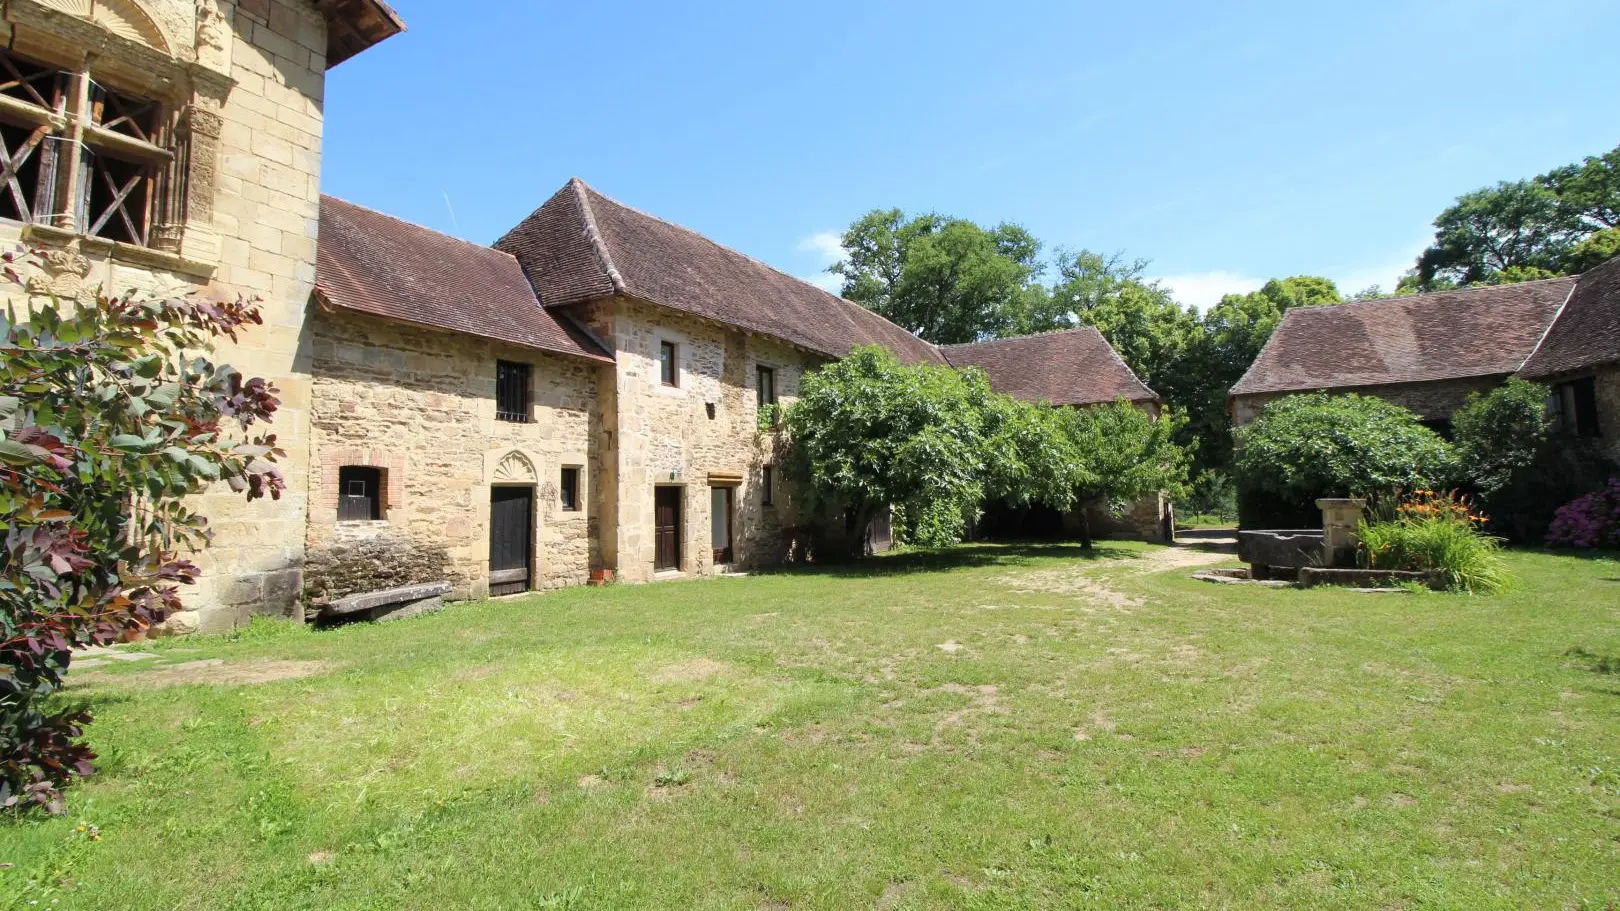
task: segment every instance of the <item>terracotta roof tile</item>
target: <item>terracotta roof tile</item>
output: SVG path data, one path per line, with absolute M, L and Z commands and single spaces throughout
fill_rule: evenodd
M 1292 309 L 1286 315 L 1249 371 L 1231 391 L 1232 395 L 1342 388 L 1512 374 L 1521 368 L 1572 291 L 1575 279 L 1561 278 L 1519 284 Z
M 620 294 L 782 340 L 825 355 L 841 357 L 860 344 L 881 343 L 907 362 L 944 363 L 938 349 L 868 310 L 683 228 L 607 198 L 575 178 L 526 220 L 494 245 L 517 256 L 541 300 L 550 308 Z
M 473 244 L 330 197 L 321 198 L 316 290 L 324 305 L 450 331 L 465 333 L 544 351 L 611 362 L 611 356 L 564 313 L 541 306 L 515 258 L 505 253 Z
M 1133 402 L 1158 401 L 1158 395 L 1143 383 L 1119 357 L 1107 340 L 1094 327 L 965 345 L 947 346 L 940 350 L 953 367 L 982 367 L 989 375 L 993 390 L 1026 401 L 1045 401 L 1057 405 L 1085 405 L 1111 402 L 1122 398 Z
M 1535 379 L 1620 362 L 1620 258 L 1612 259 L 1580 276 L 1575 292 L 1535 352 L 1526 363 L 1522 372 L 1525 377 Z

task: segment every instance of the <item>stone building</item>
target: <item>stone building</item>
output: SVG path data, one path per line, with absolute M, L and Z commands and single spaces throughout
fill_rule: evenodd
M 1620 259 L 1614 259 L 1582 275 L 1572 296 L 1520 373 L 1524 378 L 1552 386 L 1549 404 L 1555 431 L 1591 441 L 1607 459 L 1620 465 Z
M 1432 427 L 1448 431 L 1452 415 L 1471 394 L 1495 388 L 1522 368 L 1577 285 L 1574 277 L 1289 310 L 1250 369 L 1231 391 L 1230 406 L 1235 425 L 1247 424 L 1269 402 L 1287 395 L 1314 391 L 1351 392 L 1378 397 L 1410 409 Z
M 0 240 L 44 251 L 44 265 L 21 292 L 70 305 L 92 299 L 99 288 L 262 297 L 265 326 L 219 352 L 222 360 L 279 385 L 283 404 L 275 427 L 287 449 L 287 494 L 279 502 L 247 504 L 228 494 L 203 494 L 200 506 L 213 519 L 217 543 L 197 559 L 204 572 L 201 590 L 189 595 L 219 627 L 239 622 L 250 610 L 291 616 L 301 587 L 311 380 L 302 358 L 305 308 L 315 279 L 325 71 L 403 29 L 399 18 L 380 0 L 7 0 L 1 13 L 6 40 L 0 55 L 0 144 L 6 179 L 0 194 Z M 192 613 L 175 621 L 181 629 L 195 629 L 203 617 Z
M 389 539 L 388 553 L 451 578 L 458 598 L 579 584 L 595 576 L 640 582 L 776 564 L 787 558 L 803 533 L 777 463 L 775 416 L 796 398 L 803 374 L 864 344 L 882 344 L 906 362 L 985 367 L 995 386 L 1026 398 L 1076 405 L 1127 398 L 1155 408 L 1157 401 L 1094 330 L 1041 336 L 1014 358 L 1006 342 L 938 349 L 871 312 L 669 222 L 617 203 L 574 179 L 491 248 L 478 247 L 332 198 L 323 202 L 316 307 L 309 318 L 313 385 L 310 440 L 311 500 L 306 538 L 308 572 L 317 583 L 337 553 Z

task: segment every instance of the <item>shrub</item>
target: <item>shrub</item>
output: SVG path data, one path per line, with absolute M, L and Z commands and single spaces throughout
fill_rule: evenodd
M 283 481 L 271 463 L 280 455 L 273 434 L 233 441 L 228 433 L 269 419 L 279 404 L 270 385 L 197 355 L 221 335 L 235 340 L 238 329 L 261 322 L 256 304 L 195 299 L 151 300 L 131 294 L 82 306 L 57 302 L 0 315 L 0 565 L 0 807 L 41 806 L 54 813 L 63 809 L 62 788 L 92 771 L 93 752 L 79 740 L 90 715 L 76 709 L 53 709 L 46 701 L 61 690 L 74 646 L 110 643 L 123 632 L 155 625 L 181 606 L 178 587 L 195 581 L 199 570 L 179 554 L 208 540 L 207 522 L 186 504 L 185 497 L 221 480 L 248 498 L 279 496 Z M 37 266 L 37 255 L 4 255 L 4 277 L 21 286 L 21 266 Z
M 1466 499 L 1421 490 L 1412 497 L 1401 500 L 1391 518 L 1360 525 L 1361 561 L 1366 568 L 1396 571 L 1438 572 L 1449 590 L 1492 595 L 1506 588 L 1510 580 L 1499 556 L 1501 541 L 1480 530 L 1486 518 L 1473 512 Z
M 1549 394 L 1547 387 L 1515 378 L 1485 395 L 1472 394 L 1452 418 L 1459 476 L 1487 498 L 1512 484 L 1517 474 L 1531 467 L 1546 442 L 1549 425 L 1546 402 Z
M 1253 527 L 1258 506 L 1290 516 L 1320 516 L 1314 510 L 1315 500 L 1326 497 L 1387 498 L 1400 490 L 1441 486 L 1451 479 L 1455 460 L 1450 444 L 1421 424 L 1412 412 L 1374 397 L 1319 394 L 1290 396 L 1268 404 L 1256 420 L 1236 432 L 1235 474 L 1245 526 Z
M 1620 549 L 1620 477 L 1611 478 L 1604 490 L 1577 498 L 1558 510 L 1547 536 L 1549 545 L 1588 549 Z

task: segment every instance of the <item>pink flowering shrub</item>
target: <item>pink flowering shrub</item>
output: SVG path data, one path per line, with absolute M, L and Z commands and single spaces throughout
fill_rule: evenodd
M 1611 478 L 1604 490 L 1578 498 L 1558 510 L 1547 537 L 1547 544 L 1585 549 L 1620 549 L 1620 477 Z

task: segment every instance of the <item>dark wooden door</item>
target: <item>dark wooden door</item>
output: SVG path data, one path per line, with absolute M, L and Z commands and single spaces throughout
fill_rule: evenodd
M 493 487 L 491 492 L 490 537 L 490 595 L 516 594 L 529 590 L 531 581 L 530 571 L 533 516 L 533 490 L 526 487 Z
M 656 545 L 655 570 L 671 570 L 680 568 L 681 488 L 673 487 L 657 487 L 655 491 L 655 531 Z

